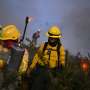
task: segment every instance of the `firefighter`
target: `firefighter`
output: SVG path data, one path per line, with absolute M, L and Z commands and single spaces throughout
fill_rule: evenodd
M 9 63 L 10 58 L 9 60 L 11 54 L 12 53 L 10 53 L 13 46 L 18 44 L 20 37 L 20 32 L 16 26 L 14 25 L 8 25 L 4 27 L 3 28 L 0 39 L 0 55 L 1 53 L 0 58 L 0 69 L 3 69 L 7 63 L 8 66 Z M 21 62 L 21 63 L 17 72 L 18 72 L 18 75 L 22 75 L 26 72 L 28 65 L 29 62 L 28 57 L 28 52 L 26 48 Z M 4 53 L 4 55 L 1 54 Z M 2 64 L 2 68 L 1 66 Z
M 45 79 L 45 75 L 48 77 L 49 76 L 45 74 L 48 74 L 49 74 L 50 77 L 52 77 L 52 75 L 55 76 L 56 78 L 56 72 L 58 71 L 62 71 L 64 69 L 65 65 L 65 50 L 63 45 L 62 45 L 60 40 L 62 37 L 61 31 L 59 27 L 57 26 L 52 26 L 52 28 L 51 26 L 46 34 L 48 37 L 48 42 L 42 43 L 40 46 L 40 47 L 34 57 L 32 61 L 32 63 L 29 68 L 27 72 L 28 77 L 32 71 L 33 73 L 34 68 L 36 71 L 37 72 L 44 71 L 43 74 L 44 77 L 41 76 L 40 77 L 40 72 L 38 76 L 41 78 L 42 77 L 42 80 Z M 38 88 L 36 89 L 39 90 L 44 90 L 42 89 L 48 90 L 44 87 L 42 87 L 42 84 L 47 84 L 45 82 L 41 81 L 39 82 L 41 82 L 40 85 L 37 79 L 34 83 L 34 87 Z M 47 73 L 47 71 L 52 72 L 52 74 L 51 73 Z M 32 87 L 33 89 L 33 86 Z

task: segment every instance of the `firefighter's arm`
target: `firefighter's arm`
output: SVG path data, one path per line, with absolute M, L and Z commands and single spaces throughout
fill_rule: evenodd
M 28 67 L 29 59 L 29 54 L 27 49 L 26 48 L 22 59 L 22 60 L 21 64 L 19 68 L 19 74 L 24 74 L 26 71 Z
M 38 62 L 39 56 L 38 57 L 38 52 L 37 52 L 34 57 L 30 66 L 28 67 L 27 72 L 27 77 L 30 77 L 30 75 L 34 68 L 36 68 L 36 66 Z M 38 49 L 38 51 L 39 51 L 39 50 Z
M 38 54 L 36 53 L 32 61 L 32 63 L 27 69 L 26 76 L 29 77 L 30 77 L 30 75 L 34 68 L 35 68 L 38 61 Z
M 27 77 L 29 77 L 31 72 L 32 72 L 35 67 L 36 69 L 37 63 L 39 63 L 40 59 L 41 54 L 42 56 L 42 51 L 44 44 L 41 44 L 34 57 L 32 61 L 32 63 L 28 68 L 27 73 Z
M 32 61 L 32 64 L 30 65 L 30 69 L 34 69 L 35 68 L 37 63 L 38 63 L 38 58 L 39 58 L 37 53 L 36 53 Z
M 34 57 L 32 61 L 32 64 L 30 66 L 31 69 L 34 69 L 36 67 L 37 63 L 39 63 L 41 55 L 42 55 L 42 51 L 44 44 L 42 43 L 39 48 Z
M 60 51 L 60 63 L 64 68 L 65 64 L 65 51 L 64 46 L 61 46 Z

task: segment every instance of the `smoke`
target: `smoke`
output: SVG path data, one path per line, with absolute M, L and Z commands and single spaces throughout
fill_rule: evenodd
M 90 30 L 90 0 L 55 0 L 1 0 L 0 3 L 0 24 L 15 24 L 23 33 L 24 25 L 24 20 L 26 16 L 33 16 L 34 18 L 31 24 L 28 25 L 26 36 L 29 37 L 31 37 L 34 32 L 37 31 L 38 28 L 41 28 L 41 35 L 39 41 L 46 41 L 47 39 L 44 34 L 48 29 L 53 24 L 61 26 L 62 31 L 63 35 L 62 43 L 64 44 L 65 48 L 70 50 L 73 54 L 74 53 L 81 50 L 82 51 L 86 51 L 90 50 L 90 34 L 89 36 Z
M 74 9 L 69 13 L 67 17 L 64 18 L 65 22 L 64 20 L 65 24 L 64 22 L 65 27 L 66 25 L 65 30 L 67 28 L 68 31 L 65 32 L 68 32 L 66 36 L 68 36 L 66 38 L 70 44 L 72 50 L 73 47 L 75 49 L 72 51 L 80 51 L 84 54 L 85 54 L 89 51 L 90 53 L 89 49 L 90 51 L 90 8 L 80 8 L 78 9 Z

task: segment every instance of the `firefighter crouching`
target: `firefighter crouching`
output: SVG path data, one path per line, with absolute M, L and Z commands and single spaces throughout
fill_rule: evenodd
M 17 45 L 20 38 L 20 33 L 16 26 L 14 25 L 8 25 L 4 27 L 3 28 L 0 39 L 0 69 L 2 69 L 6 66 L 4 65 L 8 66 L 6 67 L 8 70 L 9 65 L 8 67 L 10 60 L 10 57 L 12 58 L 13 57 L 11 56 L 9 56 L 14 54 L 18 52 L 13 53 L 11 52 L 12 48 L 12 47 Z M 22 59 L 19 65 L 20 65 L 17 72 L 19 76 L 20 74 L 21 76 L 26 72 L 28 65 L 28 60 L 29 62 L 28 57 L 28 53 L 27 49 L 25 49 L 23 55 Z M 10 67 L 9 69 L 13 70 L 11 66 Z M 17 57 L 20 56 L 21 55 L 17 55 Z M 14 56 L 13 59 L 17 58 L 15 57 Z M 16 64 L 18 63 L 16 62 L 15 62 Z M 12 61 L 13 61 L 12 59 L 11 62 Z M 17 61 L 19 61 L 18 59 Z M 14 66 L 13 64 L 12 66 Z
M 32 61 L 32 63 L 29 68 L 27 72 L 28 77 L 32 71 L 33 72 L 34 69 L 38 75 L 34 74 L 36 76 L 33 78 L 37 79 L 35 77 L 39 76 L 39 77 L 43 79 L 41 80 L 34 80 L 36 81 L 32 83 L 34 83 L 32 86 L 32 90 L 35 90 L 35 88 L 38 90 L 47 90 L 47 88 L 45 88 L 49 86 L 44 86 L 43 87 L 43 83 L 44 85 L 48 84 L 48 80 L 45 78 L 47 76 L 48 78 L 48 74 L 51 78 L 53 74 L 54 77 L 56 77 L 56 72 L 58 71 L 62 71 L 64 69 L 65 65 L 65 52 L 64 47 L 61 43 L 60 38 L 62 37 L 60 28 L 57 26 L 52 26 L 48 31 L 46 34 L 48 37 L 48 42 L 42 43 L 40 46 L 40 47 L 34 57 Z M 42 73 L 43 71 L 42 75 L 40 75 L 42 70 Z M 45 83 L 46 81 L 47 83 Z M 53 73 L 50 73 L 51 72 Z

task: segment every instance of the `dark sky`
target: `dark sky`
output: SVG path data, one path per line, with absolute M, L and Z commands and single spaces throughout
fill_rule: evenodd
M 62 42 L 64 44 L 65 48 L 70 50 L 70 52 L 74 53 L 74 54 L 80 50 L 83 53 L 81 54 L 86 54 L 88 50 L 90 52 L 90 17 L 90 0 L 0 0 L 0 22 L 2 25 L 11 24 L 15 24 L 23 33 L 24 25 L 24 20 L 26 16 L 33 16 L 33 20 L 31 24 L 28 25 L 26 36 L 29 37 L 31 37 L 33 32 L 34 32 L 39 28 L 41 28 L 41 37 L 39 40 L 39 42 L 48 40 L 44 34 L 48 29 L 51 25 L 58 25 L 61 27 L 63 35 Z

